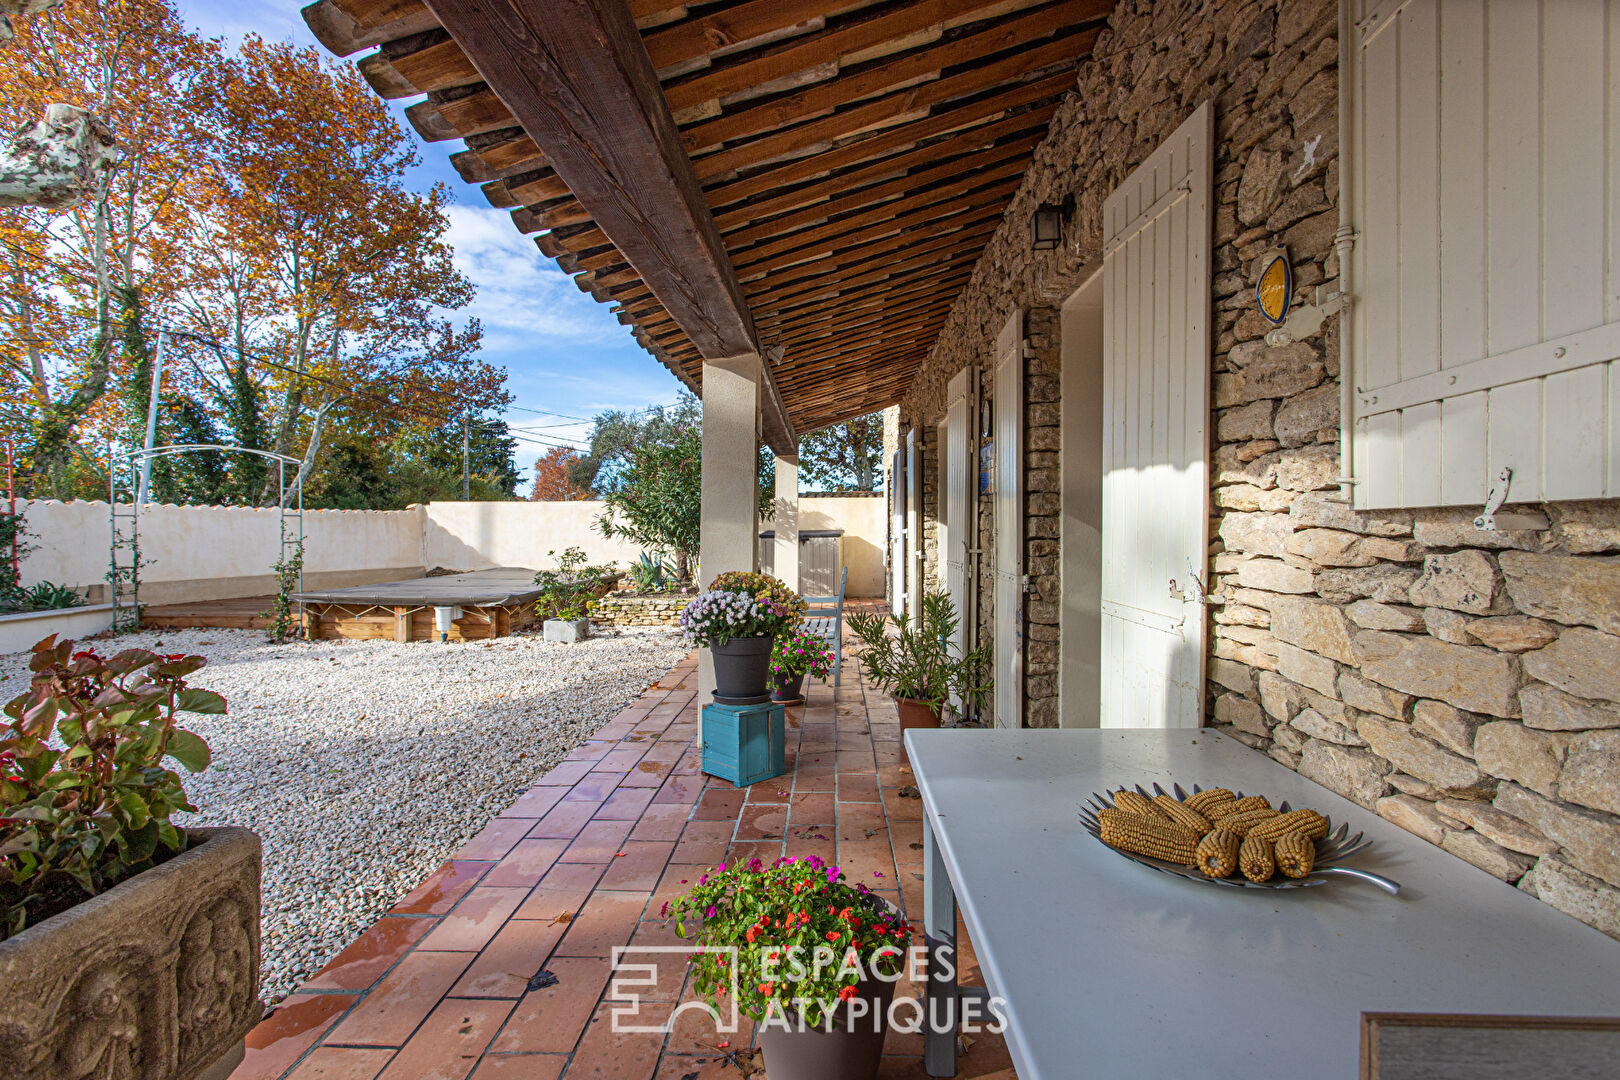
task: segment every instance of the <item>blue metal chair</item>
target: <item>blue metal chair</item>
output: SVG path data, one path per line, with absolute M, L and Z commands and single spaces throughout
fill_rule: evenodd
M 836 596 L 803 596 L 808 606 L 805 622 L 806 630 L 830 640 L 834 653 L 833 684 L 836 689 L 840 685 L 841 673 L 844 603 L 848 568 L 844 565 L 841 569 L 839 587 Z

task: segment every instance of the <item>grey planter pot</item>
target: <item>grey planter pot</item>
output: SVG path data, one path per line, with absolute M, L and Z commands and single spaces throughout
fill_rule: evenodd
M 557 619 L 546 619 L 543 624 L 543 640 L 573 644 L 582 641 L 590 636 L 590 620 L 585 618 L 575 621 L 568 621 Z
M 15 1080 L 81 1080 L 104 1077 L 125 1080 L 224 1080 L 242 1059 L 244 1037 L 260 1020 L 264 1009 L 259 1000 L 261 843 L 255 834 L 242 828 L 189 829 L 198 845 L 88 901 L 26 929 L 0 944 L 0 1061 Z

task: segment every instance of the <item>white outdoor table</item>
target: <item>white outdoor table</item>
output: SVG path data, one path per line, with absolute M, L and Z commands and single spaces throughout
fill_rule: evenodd
M 990 993 L 1005 999 L 1006 1039 L 1020 1080 L 1074 1080 L 1081 1077 L 1228 1078 L 1358 1076 L 1362 1012 L 1394 1012 L 1564 1016 L 1620 1016 L 1620 944 L 1213 730 L 1132 729 L 1011 731 L 912 729 L 904 737 L 925 810 L 925 928 L 936 946 L 954 950 L 957 905 Z M 1349 861 L 1402 883 L 1399 898 L 1345 877 L 1308 888 L 1264 891 L 1213 886 L 1178 879 L 1123 858 L 1084 831 L 1077 812 L 1092 793 L 1125 784 L 1225 786 L 1313 807 L 1373 839 L 1373 847 Z M 934 1077 L 955 1075 L 955 1041 L 947 1006 L 927 1038 L 927 1068 Z M 929 981 L 930 1007 L 958 1001 L 953 978 Z

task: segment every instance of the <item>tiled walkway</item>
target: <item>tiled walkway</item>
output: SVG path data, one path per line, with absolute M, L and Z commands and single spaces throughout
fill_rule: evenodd
M 612 992 L 608 957 L 616 944 L 680 945 L 670 923 L 656 918 L 661 904 L 722 859 L 818 854 L 902 905 L 913 923 L 922 921 L 921 807 L 900 757 L 899 724 L 892 702 L 868 688 L 847 652 L 842 688 L 811 684 L 806 706 L 789 709 L 788 774 L 741 790 L 701 774 L 695 657 L 680 664 L 546 776 L 322 971 L 287 999 L 249 1036 L 247 1057 L 231 1080 L 554 1080 L 717 1080 L 755 1075 L 750 1033 L 718 1035 L 687 1009 L 668 1034 L 614 1034 L 608 1011 L 625 1006 Z M 643 990 L 639 1016 L 658 1026 L 688 994 L 681 952 L 661 964 L 658 985 Z M 978 1035 L 959 1064 L 963 1078 L 1012 1077 L 1003 1042 L 994 1035 Z M 881 1077 L 923 1078 L 920 1036 L 890 1033 Z M 556 986 L 528 991 L 527 982 L 542 968 L 557 976 Z M 969 947 L 963 954 L 964 982 L 979 982 Z M 916 992 L 902 981 L 896 995 Z

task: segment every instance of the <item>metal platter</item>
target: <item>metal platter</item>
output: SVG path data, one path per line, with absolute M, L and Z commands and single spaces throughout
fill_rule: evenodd
M 1344 860 L 1367 849 L 1372 844 L 1360 832 L 1350 835 L 1348 824 L 1335 827 L 1328 817 L 1328 834 L 1315 842 L 1316 856 L 1313 872 L 1299 880 L 1279 875 L 1268 882 L 1253 882 L 1239 875 L 1228 878 L 1209 878 L 1197 869 L 1118 849 L 1102 841 L 1097 811 L 1114 805 L 1111 796 L 1093 792 L 1089 805 L 1079 812 L 1082 823 L 1090 834 L 1111 851 L 1125 858 L 1159 871 L 1202 884 L 1250 889 L 1285 889 L 1317 886 L 1334 876 L 1348 877 L 1374 885 L 1391 895 L 1398 895 L 1400 884 L 1380 875 L 1341 865 Z M 1170 795 L 1181 802 L 1189 795 L 1177 784 L 1168 792 L 1158 784 L 1154 784 L 1151 792 L 1138 785 L 1133 789 L 1149 799 L 1162 794 Z M 1285 814 L 1290 808 L 1286 800 L 1275 807 Z M 1201 786 L 1193 785 L 1192 794 L 1202 790 Z

